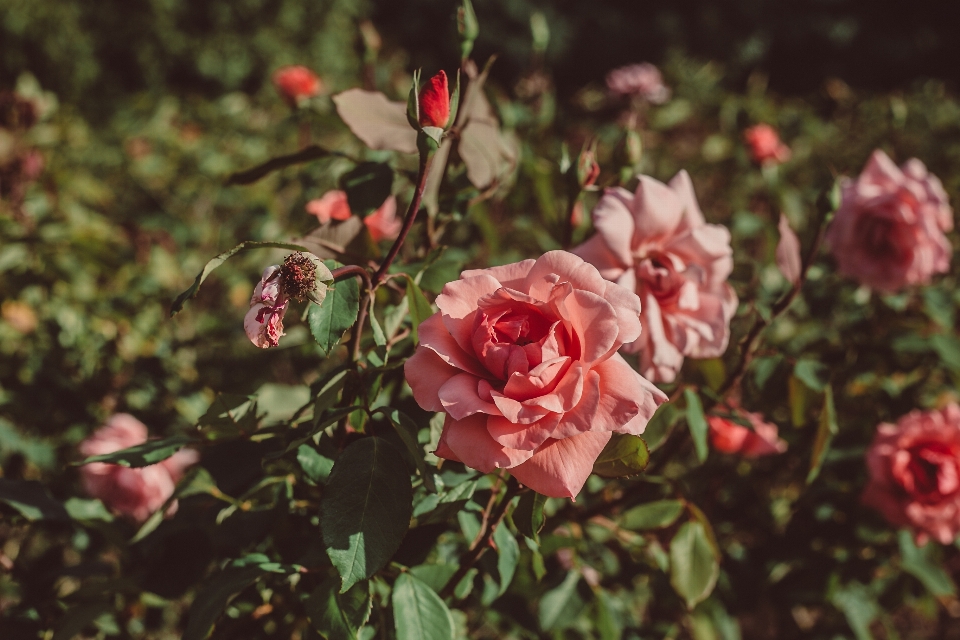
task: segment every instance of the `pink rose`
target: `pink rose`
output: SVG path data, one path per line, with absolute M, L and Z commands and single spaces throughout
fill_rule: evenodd
M 377 210 L 365 217 L 363 221 L 372 238 L 376 242 L 383 240 L 392 240 L 398 237 L 402 226 L 402 219 L 398 219 L 396 215 L 397 207 L 396 197 L 390 195 Z M 346 191 L 335 190 L 326 193 L 319 199 L 315 199 L 308 202 L 305 208 L 307 212 L 317 217 L 321 225 L 333 220 L 342 221 L 348 219 L 352 214 L 348 203 Z
M 607 189 L 592 213 L 596 234 L 572 252 L 598 268 L 603 277 L 636 292 L 642 301 L 644 333 L 635 341 L 625 341 L 625 351 L 641 353 L 641 374 L 654 381 L 672 382 L 686 357 L 709 358 L 722 356 L 729 339 L 729 323 L 737 308 L 738 298 L 726 281 L 733 265 L 729 231 L 723 226 L 706 223 L 698 205 L 689 176 L 682 170 L 667 185 L 647 176 L 640 176 L 635 194 L 621 188 Z
M 905 286 L 928 283 L 933 274 L 949 271 L 952 247 L 943 233 L 953 228 L 952 211 L 940 181 L 928 172 L 921 161 L 912 158 L 899 168 L 883 151 L 875 150 L 861 175 L 855 180 L 848 179 L 843 182 L 841 204 L 827 232 L 826 240 L 837 262 L 839 272 L 879 291 L 892 292 Z
M 247 336 L 255 346 L 262 348 L 276 347 L 279 343 L 279 338 L 284 335 L 283 326 L 283 319 L 289 305 L 289 298 L 281 291 L 280 280 L 280 265 L 273 265 L 264 270 L 260 281 L 256 286 L 250 302 L 250 307 L 244 319 L 244 326 Z
M 274 72 L 272 79 L 277 90 L 284 99 L 291 107 L 295 107 L 300 100 L 312 97 L 318 94 L 323 86 L 320 79 L 312 70 L 300 65 L 292 65 L 279 68 Z
M 646 62 L 626 66 L 615 69 L 609 72 L 606 77 L 607 86 L 612 93 L 623 95 L 635 95 L 655 104 L 661 104 L 670 98 L 670 91 L 663 83 L 662 75 L 658 68 L 652 64 Z
M 787 443 L 778 437 L 778 430 L 776 425 L 765 421 L 763 414 L 734 409 L 735 415 L 745 419 L 750 423 L 752 430 L 723 417 L 713 416 L 708 416 L 711 442 L 714 448 L 724 453 L 737 454 L 750 458 L 786 452 Z
M 348 219 L 352 214 L 348 204 L 346 191 L 338 190 L 333 190 L 326 193 L 320 198 L 309 201 L 305 206 L 305 210 L 316 217 L 321 225 L 325 224 L 331 220 L 343 221 Z
M 931 536 L 943 544 L 952 543 L 960 531 L 960 406 L 951 404 L 941 410 L 925 411 L 916 410 L 900 418 L 897 424 L 881 423 L 866 456 L 870 479 L 862 497 L 863 503 L 881 512 L 892 525 L 911 528 L 920 545 Z
M 754 161 L 763 165 L 772 165 L 779 164 L 790 158 L 791 154 L 790 149 L 782 143 L 775 129 L 768 124 L 759 124 L 747 129 L 744 133 L 744 138 Z
M 665 395 L 638 374 L 616 352 L 623 343 L 635 340 L 641 333 L 639 298 L 629 290 L 604 280 L 594 267 L 565 251 L 550 251 L 538 259 L 486 269 L 464 271 L 459 279 L 446 285 L 436 301 L 439 311 L 419 326 L 420 345 L 405 366 L 405 375 L 421 408 L 447 414 L 436 454 L 487 473 L 505 467 L 523 484 L 542 494 L 557 497 L 576 497 L 592 470 L 594 462 L 614 432 L 640 434 Z
M 163 506 L 173 494 L 176 485 L 188 467 L 199 461 L 199 454 L 193 449 L 183 449 L 160 463 L 140 468 L 130 468 L 108 463 L 90 463 L 80 468 L 82 482 L 86 492 L 93 497 L 99 499 L 114 512 L 141 524 Z M 148 431 L 145 425 L 129 414 L 119 413 L 110 417 L 105 425 L 80 444 L 79 451 L 86 457 L 112 453 L 147 442 Z M 178 509 L 175 501 L 167 511 L 167 516 L 171 515 Z

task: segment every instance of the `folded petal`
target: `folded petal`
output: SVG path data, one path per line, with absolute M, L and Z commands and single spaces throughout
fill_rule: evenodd
M 499 411 L 493 402 L 487 402 L 481 399 L 479 393 L 479 384 L 482 380 L 468 373 L 459 373 L 446 381 L 438 390 L 438 396 L 444 411 L 456 420 L 478 413 L 483 413 L 493 415 L 499 415 Z
M 511 473 L 524 485 L 543 495 L 554 497 L 566 497 L 575 498 L 592 471 L 595 461 L 611 437 L 611 433 L 587 432 L 579 435 L 558 440 L 549 440 L 526 461 L 511 469 Z
M 489 473 L 498 468 L 511 468 L 527 460 L 533 455 L 533 451 L 524 451 L 504 447 L 493 439 L 487 429 L 487 416 L 478 413 L 461 420 L 456 420 L 449 416 L 446 419 L 440 441 L 464 464 L 485 473 Z
M 462 372 L 458 369 L 448 364 L 438 355 L 433 351 L 421 345 L 404 364 L 404 371 L 406 379 L 411 388 L 415 400 L 423 410 L 437 412 L 445 410 L 439 398 L 440 388 L 449 380 Z

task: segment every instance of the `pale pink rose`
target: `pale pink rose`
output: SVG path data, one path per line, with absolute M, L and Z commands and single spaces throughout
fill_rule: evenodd
M 539 258 L 488 269 L 463 271 L 459 280 L 447 284 L 436 300 L 439 311 L 419 326 L 420 345 L 405 366 L 405 376 L 419 405 L 426 410 L 447 413 L 436 455 L 488 473 L 498 468 L 508 469 L 519 481 L 543 495 L 575 498 L 592 470 L 594 462 L 614 432 L 640 434 L 665 395 L 637 373 L 616 353 L 621 345 L 640 336 L 640 301 L 633 292 L 603 279 L 594 267 L 565 251 L 551 251 Z
M 289 299 L 280 289 L 279 265 L 273 265 L 264 270 L 260 281 L 256 286 L 250 302 L 250 307 L 244 319 L 244 326 L 247 336 L 255 346 L 262 348 L 276 347 L 279 343 L 279 338 L 284 335 L 283 326 L 283 319 L 289 305 Z
M 346 191 L 338 190 L 333 190 L 324 194 L 321 198 L 312 200 L 306 204 L 305 209 L 307 212 L 317 217 L 320 224 L 325 224 L 331 220 L 343 221 L 348 219 L 352 214 L 348 203 Z
M 182 449 L 172 456 L 157 464 L 139 468 L 130 468 L 108 463 L 92 463 L 82 466 L 80 470 L 82 483 L 86 492 L 93 497 L 99 499 L 113 512 L 142 524 L 173 495 L 175 487 L 187 468 L 199 461 L 199 454 L 193 449 Z M 80 444 L 80 453 L 86 457 L 114 453 L 146 442 L 148 434 L 146 426 L 131 415 L 120 413 L 110 417 L 105 425 Z M 177 503 L 173 502 L 165 515 L 170 516 L 177 510 Z
M 827 232 L 826 240 L 837 262 L 840 273 L 878 291 L 893 292 L 906 286 L 928 283 L 933 274 L 949 271 L 952 248 L 944 233 L 953 228 L 953 215 L 940 180 L 928 172 L 921 161 L 912 158 L 899 168 L 882 150 L 875 150 L 860 177 L 854 180 L 846 179 L 842 184 L 842 202 Z
M 640 176 L 635 194 L 621 188 L 607 189 L 592 213 L 596 234 L 572 252 L 598 268 L 603 277 L 636 292 L 642 301 L 644 332 L 635 341 L 625 341 L 624 351 L 641 353 L 641 374 L 652 381 L 672 382 L 686 357 L 709 358 L 722 356 L 729 339 L 729 324 L 739 300 L 727 281 L 733 265 L 729 231 L 723 226 L 706 223 L 698 205 L 688 173 L 681 171 L 667 185 L 647 176 Z
M 960 406 L 951 404 L 941 410 L 925 411 L 916 410 L 900 418 L 897 424 L 881 423 L 866 456 L 870 479 L 862 497 L 863 503 L 878 510 L 893 525 L 912 529 L 919 544 L 932 537 L 943 544 L 951 544 L 960 532 Z
M 744 133 L 744 138 L 754 161 L 763 165 L 775 165 L 786 161 L 791 155 L 790 149 L 782 143 L 776 130 L 768 124 L 759 124 L 747 129 Z
M 371 236 L 376 243 L 382 240 L 392 240 L 398 237 L 402 226 L 402 220 L 396 217 L 397 205 L 396 198 L 391 194 L 377 210 L 364 218 L 363 220 Z
M 788 444 L 778 437 L 778 429 L 776 425 L 765 421 L 764 416 L 759 413 L 745 411 L 738 409 L 723 409 L 728 412 L 733 412 L 736 416 L 747 420 L 753 429 L 750 429 L 721 416 L 708 416 L 711 442 L 714 448 L 724 453 L 737 454 L 750 458 L 776 454 L 785 452 Z
M 320 78 L 312 71 L 306 67 L 299 65 L 292 65 L 279 68 L 274 72 L 272 79 L 277 90 L 287 103 L 293 108 L 301 100 L 315 96 L 321 91 L 322 85 Z
M 655 104 L 661 104 L 670 98 L 670 90 L 664 85 L 661 71 L 655 66 L 647 62 L 625 66 L 615 69 L 609 72 L 606 77 L 607 86 L 612 93 L 623 95 L 635 95 Z

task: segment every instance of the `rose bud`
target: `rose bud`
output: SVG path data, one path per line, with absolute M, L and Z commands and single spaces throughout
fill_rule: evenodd
M 770 166 L 782 163 L 790 158 L 791 154 L 790 149 L 782 143 L 776 130 L 768 124 L 759 124 L 747 129 L 744 133 L 744 138 L 749 149 L 753 160 L 758 164 Z
M 320 78 L 308 68 L 300 65 L 279 67 L 273 74 L 273 83 L 278 91 L 291 108 L 295 108 L 300 100 L 306 99 L 315 96 L 320 92 L 322 85 Z
M 422 87 L 419 94 L 419 123 L 421 127 L 435 127 L 445 129 L 450 119 L 450 97 L 447 76 L 442 69 Z
M 750 458 L 783 453 L 787 447 L 786 442 L 778 437 L 778 430 L 776 425 L 765 420 L 763 415 L 759 413 L 735 410 L 735 415 L 748 421 L 751 426 L 752 430 L 723 417 L 717 416 L 708 416 L 711 443 L 715 449 L 724 453 L 735 454 Z

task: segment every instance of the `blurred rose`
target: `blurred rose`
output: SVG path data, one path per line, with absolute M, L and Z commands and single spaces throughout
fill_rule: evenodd
M 309 201 L 305 207 L 305 210 L 312 215 L 316 216 L 321 225 L 333 220 L 342 221 L 348 219 L 352 214 L 348 202 L 346 192 L 341 190 L 333 190 L 326 193 L 320 198 Z
M 652 64 L 646 62 L 626 66 L 615 69 L 609 72 L 606 77 L 607 86 L 611 92 L 621 95 L 635 95 L 655 104 L 661 104 L 670 98 L 670 91 L 664 84 L 660 70 Z
M 92 463 L 82 466 L 80 470 L 82 482 L 86 493 L 101 500 L 111 511 L 142 524 L 171 497 L 178 482 L 187 468 L 199 461 L 199 454 L 193 449 L 182 449 L 171 457 L 157 464 L 139 468 L 130 468 L 108 463 Z M 86 457 L 112 453 L 147 442 L 147 427 L 131 415 L 120 413 L 110 417 L 105 425 L 80 444 L 80 453 Z M 167 516 L 171 515 L 178 509 L 175 501 L 167 511 Z
M 0 316 L 18 332 L 22 334 L 28 334 L 34 331 L 38 325 L 38 319 L 36 314 L 31 306 L 19 301 L 12 300 L 3 302 L 0 306 Z
M 940 181 L 928 172 L 921 161 L 911 158 L 899 169 L 883 151 L 875 150 L 861 175 L 855 180 L 846 179 L 842 184 L 842 199 L 841 204 L 827 232 L 826 240 L 837 262 L 839 272 L 879 291 L 893 292 L 905 286 L 929 283 L 933 274 L 949 271 L 952 247 L 943 233 L 953 228 L 952 211 Z
M 279 273 L 280 265 L 273 265 L 264 270 L 260 281 L 256 286 L 250 301 L 250 308 L 244 319 L 244 327 L 248 337 L 254 345 L 261 348 L 276 347 L 279 343 L 279 339 L 283 334 L 283 318 L 289 305 L 289 301 L 286 295 L 281 291 Z
M 659 404 L 666 400 L 664 394 L 637 373 L 615 352 L 623 344 L 640 336 L 640 301 L 633 292 L 603 279 L 595 268 L 566 251 L 551 251 L 540 258 L 488 269 L 463 271 L 459 280 L 447 284 L 436 301 L 440 311 L 419 325 L 420 345 L 405 366 L 406 377 L 420 406 L 429 411 L 444 411 L 447 415 L 436 454 L 487 473 L 499 468 L 508 469 L 519 481 L 543 495 L 575 498 L 592 470 L 594 462 L 614 432 L 641 434 Z
M 790 158 L 791 154 L 790 149 L 782 143 L 775 129 L 768 124 L 759 124 L 747 129 L 744 133 L 744 138 L 754 161 L 763 165 L 772 165 L 779 164 Z
M 638 340 L 625 342 L 625 352 L 641 352 L 641 374 L 654 381 L 672 382 L 686 357 L 709 358 L 722 356 L 729 340 L 729 323 L 737 308 L 738 298 L 726 281 L 733 265 L 729 231 L 723 226 L 706 223 L 697 203 L 689 175 L 683 170 L 667 185 L 647 176 L 641 176 L 635 194 L 621 188 L 607 189 L 592 213 L 596 234 L 572 252 L 598 268 L 604 277 L 638 293 L 643 305 L 642 322 L 645 330 Z
M 952 404 L 941 410 L 912 412 L 902 417 L 897 424 L 881 423 L 866 456 L 870 479 L 862 497 L 863 503 L 880 511 L 892 525 L 912 528 L 917 541 L 921 545 L 931 536 L 943 544 L 952 543 L 960 530 L 960 406 Z
M 402 226 L 402 220 L 397 218 L 396 214 L 397 206 L 396 198 L 390 195 L 378 209 L 362 219 L 374 241 L 393 240 L 398 236 Z M 342 221 L 348 219 L 352 214 L 348 203 L 346 191 L 335 190 L 326 193 L 319 199 L 309 201 L 305 208 L 307 212 L 317 217 L 321 225 L 331 220 Z
M 726 418 L 714 415 L 708 417 L 711 441 L 715 449 L 724 453 L 737 454 L 747 457 L 758 457 L 786 452 L 787 443 L 778 437 L 778 430 L 776 425 L 765 421 L 763 414 L 734 409 L 725 409 L 733 412 L 736 416 L 749 422 L 753 429 L 749 429 Z
M 312 70 L 300 65 L 292 65 L 279 68 L 273 73 L 273 82 L 278 92 L 291 107 L 295 107 L 300 100 L 312 97 L 318 94 L 323 86 L 320 79 Z

